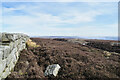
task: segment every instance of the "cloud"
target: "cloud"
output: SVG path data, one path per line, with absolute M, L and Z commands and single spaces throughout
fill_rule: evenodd
M 0 33 L 2 30 L 2 3 L 0 1 Z
M 64 18 L 67 17 L 67 18 L 64 22 L 71 24 L 74 24 L 86 22 L 90 22 L 94 21 L 95 17 L 99 15 L 103 15 L 101 14 L 103 13 L 96 11 L 92 10 L 94 11 L 82 12 L 83 13 L 78 12 L 75 12 L 65 13 L 61 16 Z
M 41 3 L 31 4 L 21 3 L 13 7 L 7 7 L 3 6 L 4 19 L 2 20 L 4 21 L 3 30 L 9 32 L 20 32 L 27 33 L 25 34 L 36 36 L 34 35 L 43 36 L 64 36 L 86 36 L 116 36 L 116 25 L 118 23 L 112 23 L 108 24 L 104 23 L 103 25 L 99 23 L 96 19 L 96 17 L 107 14 L 113 14 L 111 13 L 106 12 L 106 10 L 111 12 L 110 9 L 111 9 L 110 6 L 106 6 L 108 7 L 104 9 L 100 7 L 96 7 L 97 5 L 101 5 L 102 4 L 91 5 L 87 5 L 87 8 L 81 7 L 83 5 L 80 3 L 78 4 L 73 6 L 73 4 L 70 5 L 69 3 L 60 3 L 56 4 L 56 5 L 48 3 Z M 97 9 L 92 9 L 93 7 Z M 88 25 L 91 23 L 92 23 L 92 25 Z M 59 4 L 59 8 L 57 5 Z M 95 25 L 98 24 L 98 26 Z M 53 7 L 56 6 L 55 8 Z M 29 4 L 29 8 L 28 6 Z M 115 28 L 113 28 L 114 26 Z M 12 6 L 12 3 L 11 4 Z M 47 5 L 48 4 L 50 5 Z M 84 25 L 81 25 L 82 24 Z M 112 31 L 113 30 L 115 31 Z
M 60 24 L 75 24 L 79 23 L 88 22 L 94 21 L 95 17 L 99 15 L 100 15 L 104 14 L 99 11 L 92 10 L 90 11 L 83 12 L 79 11 L 69 10 L 65 12 L 61 13 L 58 14 L 60 15 L 54 15 L 51 13 L 44 13 L 36 11 L 32 11 L 34 12 L 31 11 L 37 8 L 35 6 L 33 9 L 33 6 L 30 6 L 29 8 L 26 6 L 20 6 L 16 8 L 11 7 L 13 8 L 7 8 L 5 7 L 3 8 L 4 14 L 8 14 L 4 16 L 4 20 L 6 21 L 3 21 L 7 23 L 5 24 L 15 25 L 15 26 L 19 24 L 20 25 L 24 25 L 25 23 L 25 27 L 28 23 L 32 23 L 37 24 L 35 23 L 44 24 L 57 24 L 55 25 Z M 16 14 L 20 14 L 19 12 L 17 13 L 18 10 L 22 10 L 22 12 L 25 12 L 29 15 L 18 15 L 20 16 L 13 15 L 16 10 Z M 9 18 L 6 17 L 10 16 L 9 17 Z
M 119 2 L 119 0 L 2 0 L 2 2 Z
M 116 32 L 116 31 L 118 27 L 117 28 L 116 24 L 110 24 L 113 26 L 105 25 L 106 26 L 104 27 L 109 26 L 108 28 L 98 28 L 101 26 L 89 26 L 79 27 L 73 28 L 67 27 L 69 28 L 64 28 L 58 27 L 60 28 L 53 27 L 49 27 L 45 26 L 39 27 L 38 26 L 34 27 L 34 28 L 38 29 L 36 30 L 31 27 L 25 28 L 21 31 L 20 28 L 21 27 L 15 27 L 7 28 L 6 31 L 17 32 L 22 32 L 21 33 L 23 32 L 31 36 L 54 36 L 52 35 L 57 36 L 77 36 L 86 37 L 84 36 L 89 37 L 104 36 L 118 36 L 118 32 Z
M 17 8 L 13 7 L 15 8 L 11 7 L 10 8 L 4 7 L 4 10 L 3 8 L 4 12 L 8 13 L 9 12 L 17 10 L 21 10 L 25 8 L 25 6 L 21 5 L 23 6 L 15 7 Z
M 63 36 L 61 35 L 69 36 L 67 35 L 72 36 L 83 36 L 81 37 L 87 36 L 91 37 L 102 36 L 117 36 L 118 32 L 115 30 L 119 30 L 118 29 L 117 23 L 113 24 L 105 25 L 103 27 L 105 28 L 101 28 L 101 25 L 97 26 L 87 26 L 81 27 L 69 28 L 71 27 L 67 28 L 59 28 L 61 27 L 57 28 L 52 27 L 54 28 L 47 28 L 48 32 L 50 30 L 53 35 L 55 33 L 53 32 L 58 33 L 54 35 L 58 36 L 57 35 Z

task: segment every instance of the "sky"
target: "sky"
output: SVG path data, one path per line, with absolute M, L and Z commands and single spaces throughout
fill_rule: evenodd
M 105 36 L 109 36 L 113 37 L 118 36 L 118 3 L 116 2 L 3 2 L 2 5 L 2 21 L 1 20 L 0 23 L 2 22 L 2 28 L 2 32 L 6 32 L 23 33 L 27 34 L 30 36 L 76 36 L 87 37 L 91 37 L 96 36 L 94 37 Z

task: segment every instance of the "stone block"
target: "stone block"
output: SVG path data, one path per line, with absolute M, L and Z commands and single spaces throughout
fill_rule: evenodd
M 9 69 L 9 67 L 5 68 L 5 71 L 1 74 L 1 78 L 5 78 L 11 73 Z
M 4 70 L 6 66 L 6 60 L 1 60 L 0 63 L 0 76 Z
M 3 59 L 7 58 L 10 53 L 10 46 L 5 46 L 3 50 L 4 55 L 3 53 Z
M 61 67 L 60 68 L 59 64 L 52 64 L 54 65 L 49 65 L 46 69 L 46 70 L 44 74 L 46 76 L 57 76 L 58 72 Z

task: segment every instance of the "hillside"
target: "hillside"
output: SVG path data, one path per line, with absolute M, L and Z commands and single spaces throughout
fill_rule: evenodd
M 112 41 L 104 41 L 103 39 L 102 43 L 98 40 L 99 41 L 93 40 L 85 40 L 88 42 L 92 42 L 87 45 L 83 45 L 79 43 L 75 43 L 71 41 L 58 39 L 46 39 L 36 38 L 32 38 L 33 41 L 40 45 L 41 45 L 41 47 L 35 48 L 31 48 L 29 47 L 28 49 L 21 51 L 19 60 L 18 61 L 16 65 L 14 70 L 7 78 L 7 79 L 12 78 L 38 78 L 47 80 L 51 79 L 49 77 L 45 77 L 44 74 L 45 70 L 48 65 L 57 63 L 58 64 L 62 67 L 61 68 L 57 76 L 58 77 L 53 77 L 55 80 L 60 79 L 58 80 L 64 79 L 66 78 L 70 80 L 74 79 L 87 78 L 120 78 L 120 59 L 119 48 L 114 46 L 112 48 L 107 45 L 107 44 Z M 105 52 L 106 51 L 110 51 L 111 53 L 108 57 Z M 100 45 L 98 47 L 98 44 L 102 44 Z M 116 50 L 117 52 L 117 53 L 115 52 Z M 112 42 L 114 42 L 113 40 Z M 105 45 L 107 46 L 104 46 Z M 111 50 L 112 49 L 114 50 Z

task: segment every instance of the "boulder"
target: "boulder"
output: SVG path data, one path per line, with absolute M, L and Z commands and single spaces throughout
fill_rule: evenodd
M 107 51 L 102 52 L 104 53 L 106 57 L 110 57 L 111 55 L 111 53 Z
M 52 64 L 54 65 L 49 65 L 46 69 L 44 75 L 47 76 L 57 76 L 58 72 L 61 67 L 60 68 L 59 64 Z
M 40 45 L 38 45 L 30 39 L 26 42 L 27 47 L 32 47 L 37 48 L 35 47 L 40 47 Z

